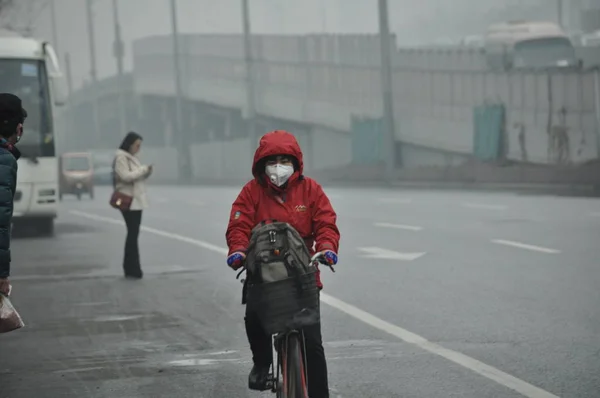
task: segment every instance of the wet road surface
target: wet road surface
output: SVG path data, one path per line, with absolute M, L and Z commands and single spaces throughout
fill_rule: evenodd
M 327 189 L 338 215 L 342 236 L 337 274 L 324 270 L 323 329 L 333 397 L 532 397 L 600 397 L 600 200 L 592 199 L 488 193 L 359 189 Z M 0 398 L 41 397 L 245 397 L 271 396 L 246 390 L 247 376 L 251 363 L 243 326 L 240 283 L 224 263 L 224 234 L 230 205 L 238 191 L 234 188 L 152 187 L 148 188 L 152 207 L 144 213 L 140 245 L 145 278 L 139 282 L 122 279 L 121 263 L 125 232 L 119 213 L 108 207 L 109 188 L 97 188 L 96 200 L 64 198 L 54 238 L 15 237 L 13 243 L 13 300 L 26 322 L 26 329 L 0 336 Z

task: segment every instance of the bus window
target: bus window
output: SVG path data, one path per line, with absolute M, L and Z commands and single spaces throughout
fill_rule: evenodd
M 25 126 L 25 131 L 20 146 L 25 153 L 33 153 L 44 156 L 52 156 L 54 152 L 54 143 L 49 144 L 45 141 L 48 135 L 52 136 L 51 111 L 51 104 L 49 103 L 48 84 L 44 62 L 37 60 L 15 59 L 0 59 L 0 91 L 13 93 L 21 98 L 24 107 L 28 114 Z
M 575 54 L 575 50 L 568 39 L 564 38 L 543 38 L 539 39 L 527 40 L 516 43 L 514 49 L 514 67 L 532 67 L 536 68 L 555 67 L 562 67 L 573 66 L 577 64 L 577 59 Z

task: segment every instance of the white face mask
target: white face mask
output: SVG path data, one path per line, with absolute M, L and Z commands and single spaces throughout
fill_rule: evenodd
M 279 187 L 286 183 L 293 173 L 295 169 L 290 165 L 285 165 L 277 164 L 275 165 L 270 165 L 266 166 L 266 173 L 272 183 Z

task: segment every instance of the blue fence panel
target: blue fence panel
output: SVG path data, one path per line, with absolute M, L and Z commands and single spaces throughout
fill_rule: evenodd
M 485 161 L 492 161 L 501 158 L 503 151 L 503 141 L 505 117 L 505 106 L 501 105 L 487 105 L 479 106 L 474 108 L 474 133 L 473 154 L 477 159 Z
M 352 148 L 352 164 L 376 164 L 384 161 L 383 118 L 378 118 L 374 119 L 368 118 L 361 118 L 353 117 L 351 126 Z

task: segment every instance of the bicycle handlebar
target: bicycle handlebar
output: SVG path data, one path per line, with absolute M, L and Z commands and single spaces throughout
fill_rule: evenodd
M 325 257 L 322 252 L 316 252 L 311 258 L 311 263 L 319 263 L 325 265 L 331 269 L 331 271 L 335 273 L 335 269 L 334 269 L 333 265 L 328 263 L 326 258 Z
M 326 259 L 324 255 L 320 252 L 314 254 L 311 258 L 310 263 L 313 264 L 322 264 L 327 266 L 331 271 L 335 273 L 335 269 L 332 264 L 329 264 Z M 245 260 L 243 265 L 242 266 L 236 277 L 236 279 L 240 279 L 239 278 L 244 271 L 246 271 Z M 242 284 L 244 281 L 244 279 L 242 279 Z

